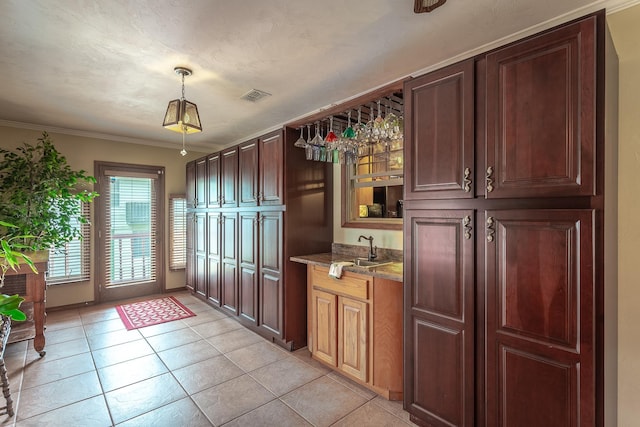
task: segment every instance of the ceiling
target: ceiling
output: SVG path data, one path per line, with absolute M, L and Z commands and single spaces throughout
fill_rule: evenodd
M 431 13 L 413 14 L 414 0 L 180 0 L 1 0 L 0 5 L 0 125 L 33 128 L 179 149 L 182 137 L 161 127 L 168 101 L 180 97 L 180 78 L 172 71 L 177 65 L 193 69 L 193 75 L 185 79 L 185 98 L 197 104 L 204 132 L 186 136 L 189 150 L 211 152 L 262 133 L 332 105 L 410 75 L 416 75 L 600 8 L 625 8 L 638 0 L 450 0 Z M 253 104 L 240 98 L 253 88 L 273 94 Z

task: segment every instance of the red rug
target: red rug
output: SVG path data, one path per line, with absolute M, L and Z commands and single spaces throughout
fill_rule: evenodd
M 127 330 L 135 329 L 159 324 L 190 317 L 195 316 L 195 314 L 172 296 L 155 299 L 116 306 L 116 309 Z

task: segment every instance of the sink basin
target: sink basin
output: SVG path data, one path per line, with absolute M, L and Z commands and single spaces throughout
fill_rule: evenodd
M 391 261 L 369 261 L 368 259 L 362 258 L 357 258 L 353 260 L 354 265 L 359 267 L 366 268 L 370 268 L 377 267 L 390 264 L 393 262 Z

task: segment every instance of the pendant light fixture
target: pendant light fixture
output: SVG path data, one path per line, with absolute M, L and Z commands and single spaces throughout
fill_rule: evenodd
M 174 72 L 182 77 L 182 95 L 180 99 L 171 100 L 168 105 L 164 119 L 163 124 L 165 128 L 182 134 L 182 149 L 180 153 L 183 156 L 187 154 L 185 147 L 185 135 L 191 133 L 201 132 L 202 128 L 196 104 L 192 103 L 185 99 L 184 80 L 185 76 L 191 76 L 192 70 L 182 67 L 175 67 Z

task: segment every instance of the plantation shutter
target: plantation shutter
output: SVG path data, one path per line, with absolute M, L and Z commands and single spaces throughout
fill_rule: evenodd
M 85 221 L 84 223 L 77 218 L 73 219 L 73 223 L 81 233 L 82 238 L 76 238 L 61 247 L 49 250 L 49 256 L 48 267 L 46 275 L 46 284 L 53 285 L 89 280 L 90 276 L 90 207 L 88 203 L 79 202 L 79 208 L 78 213 Z
M 109 189 L 104 196 L 106 209 L 105 222 L 105 287 L 127 284 L 155 281 L 157 273 L 156 258 L 156 249 L 157 238 L 156 234 L 157 214 L 156 196 L 157 188 L 157 175 L 153 174 L 134 172 L 112 171 L 106 170 L 105 175 L 109 182 Z
M 184 195 L 170 195 L 169 215 L 170 235 L 170 251 L 169 268 L 172 270 L 184 269 L 186 266 L 186 199 Z

